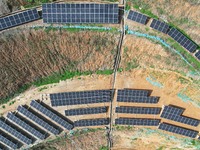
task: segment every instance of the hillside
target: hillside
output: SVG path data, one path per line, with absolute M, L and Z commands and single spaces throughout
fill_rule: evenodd
M 150 28 L 151 18 L 146 25 L 127 19 L 118 24 L 69 24 L 45 24 L 42 19 L 4 30 L 0 34 L 0 48 L 1 52 L 0 59 L 0 119 L 9 125 L 16 124 L 11 126 L 26 136 L 33 134 L 26 127 L 26 129 L 7 116 L 10 112 L 37 130 L 44 130 L 48 136 L 28 144 L 24 144 L 20 149 L 43 150 L 109 150 L 109 144 L 113 144 L 111 150 L 199 150 L 200 125 L 196 126 L 187 122 L 189 119 L 200 120 L 200 61 L 194 57 L 194 53 L 190 53 L 169 36 Z M 195 42 L 200 45 L 200 0 L 157 0 L 153 1 L 145 0 L 127 0 L 126 10 L 131 9 L 161 20 L 167 22 L 172 26 L 178 28 Z M 0 15 L 25 8 L 36 6 L 44 2 L 49 2 L 54 0 L 3 0 L 0 9 Z M 184 116 L 182 120 L 176 120 L 178 115 L 171 119 L 162 116 L 165 106 L 171 105 L 184 111 L 180 116 Z M 170 124 L 178 128 L 196 132 L 195 137 L 190 136 L 180 133 L 172 132 L 159 128 L 164 123 Z M 83 109 L 102 106 L 106 109 L 103 113 L 88 111 L 83 113 Z M 62 130 L 59 134 L 53 133 L 42 125 L 41 121 L 48 123 L 54 128 Z M 142 120 L 144 124 L 130 122 L 116 123 L 119 118 Z M 108 118 L 108 124 L 98 124 L 94 120 L 98 118 Z M 19 110 L 19 105 L 35 116 L 36 120 Z M 159 108 L 159 113 L 144 112 L 144 108 Z M 77 122 L 90 118 L 94 123 L 90 125 L 86 120 L 84 125 L 79 125 Z M 74 109 L 79 109 L 80 113 L 67 115 L 65 112 Z M 158 120 L 158 125 L 148 124 L 148 120 Z M 40 108 L 30 104 L 32 100 L 38 101 Z M 128 112 L 127 106 L 136 111 L 139 107 L 141 112 Z M 73 127 L 69 129 L 62 125 L 67 122 Z M 13 135 L 13 139 L 6 134 L 15 144 L 18 139 Z M 0 135 L 7 131 L 1 126 Z M 121 112 L 116 111 L 119 107 L 124 107 Z M 107 89 L 107 94 L 98 91 Z M 124 35 L 122 28 L 126 28 Z M 127 11 L 123 17 L 127 17 Z M 147 91 L 148 95 L 142 94 Z M 123 94 L 118 94 L 124 90 Z M 0 140 L 0 149 L 2 144 Z M 108 0 L 112 2 L 116 0 Z
M 127 4 L 128 4 L 138 10 L 154 18 L 157 17 L 165 21 L 170 23 L 170 24 L 179 28 L 189 35 L 197 44 L 200 44 L 200 2 L 197 0 L 180 0 L 176 1 L 172 0 L 156 0 L 152 2 L 153 1 L 145 0 L 127 0 Z
M 0 89 L 1 91 L 0 96 L 0 100 L 8 96 L 12 95 L 21 88 L 25 88 L 31 83 L 39 80 L 44 77 L 46 77 L 55 73 L 62 73 L 66 71 L 78 71 L 82 72 L 87 71 L 94 71 L 99 70 L 112 69 L 118 41 L 117 37 L 119 36 L 118 34 L 106 32 L 88 31 L 80 31 L 80 32 L 64 30 L 60 31 L 56 31 L 52 30 L 49 31 L 41 29 L 37 30 L 32 29 L 28 30 L 21 30 L 15 31 L 8 33 L 1 34 L 0 39 L 0 43 L 1 54 L 0 59 L 1 73 L 0 77 L 1 79 Z

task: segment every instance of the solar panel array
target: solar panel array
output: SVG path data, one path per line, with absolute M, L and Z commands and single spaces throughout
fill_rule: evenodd
M 30 105 L 42 113 L 56 122 L 65 128 L 69 130 L 71 130 L 73 127 L 74 126 L 70 123 L 66 121 L 51 111 L 43 106 L 39 103 L 37 101 L 33 100 L 34 101 L 31 101 Z
M 194 43 L 179 31 L 177 29 L 173 28 L 172 27 L 168 33 L 168 35 L 174 39 L 176 41 L 190 52 L 193 52 L 191 53 L 195 52 L 196 48 L 197 50 L 197 45 Z
M 134 125 L 149 126 L 158 126 L 160 122 L 160 120 L 158 119 L 140 118 L 118 118 L 116 119 L 115 120 L 115 124 L 126 125 Z
M 31 120 L 44 128 L 50 132 L 54 134 L 59 134 L 59 130 L 55 129 L 54 127 L 50 125 L 46 122 L 32 113 L 33 112 L 28 111 L 27 109 L 21 106 L 20 106 L 17 108 L 18 112 L 19 112 Z
M 193 138 L 195 138 L 197 136 L 198 132 L 198 131 L 193 130 L 184 128 L 177 126 L 165 123 L 161 123 L 159 126 L 159 129 L 167 131 L 178 134 L 186 136 Z
M 0 127 L 15 137 L 21 141 L 27 144 L 31 144 L 32 142 L 32 140 L 28 138 L 21 133 L 19 132 L 15 129 L 10 126 L 4 122 L 5 121 L 0 120 Z
M 17 145 L 2 135 L 1 134 L 0 132 L 0 142 L 4 143 L 4 144 L 13 149 L 17 149 L 19 147 Z
M 75 109 L 65 110 L 65 115 L 67 116 L 82 115 L 89 114 L 93 114 L 106 113 L 107 112 L 107 108 L 109 107 L 104 106 L 106 107 L 97 107 L 87 108 L 83 108 Z
M 75 127 L 88 126 L 95 126 L 108 125 L 109 123 L 109 118 L 100 118 L 96 119 L 89 119 L 79 120 L 74 122 Z
M 112 91 L 113 90 L 93 90 L 95 91 L 90 91 L 72 92 L 60 93 L 54 94 L 50 94 L 51 104 L 53 106 L 58 106 L 73 105 L 86 104 L 97 103 L 101 103 L 110 102 L 111 101 Z
M 199 61 L 200 59 L 200 49 L 195 55 L 195 56 Z
M 40 17 L 36 9 L 30 9 L 32 10 L 28 10 L 15 14 L 11 15 L 1 18 L 0 19 L 0 30 L 6 29 L 12 27 L 26 23 L 32 21 L 39 19 Z
M 162 118 L 164 118 L 175 121 L 186 124 L 193 126 L 198 126 L 200 121 L 199 120 L 187 117 L 181 115 L 184 110 L 182 109 L 171 106 L 165 106 L 163 111 L 161 115 Z
M 36 137 L 42 140 L 45 139 L 45 135 L 44 135 L 29 125 L 19 118 L 13 114 L 12 113 L 8 113 L 7 118 L 11 120 L 17 124 L 17 125 L 21 127 L 25 130 L 29 132 Z
M 155 29 L 164 33 L 167 33 L 169 29 L 169 25 L 164 22 L 158 21 L 160 20 L 153 19 L 153 20 L 150 26 L 151 27 L 154 29 Z
M 121 107 L 116 107 L 116 113 L 122 113 L 137 114 L 153 114 L 157 115 L 155 114 L 160 114 L 161 108 L 154 107 L 156 108 L 148 107 L 137 107 L 123 106 L 119 106 Z
M 131 20 L 135 21 L 142 24 L 146 24 L 148 19 L 148 17 L 140 13 L 130 10 L 127 18 Z
M 125 89 L 123 90 L 118 90 L 117 101 L 120 102 L 126 102 L 141 103 L 158 103 L 159 99 L 159 97 L 153 97 L 155 96 L 148 97 L 149 92 L 144 90 L 135 90 Z
M 43 22 L 46 23 L 118 23 L 118 10 L 119 12 L 118 4 L 96 4 L 92 3 L 88 4 L 82 3 L 84 4 L 62 4 L 56 3 L 58 4 L 53 3 L 45 4 L 42 5 L 43 15 Z

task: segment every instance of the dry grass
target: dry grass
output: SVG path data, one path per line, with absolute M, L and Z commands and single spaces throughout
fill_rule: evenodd
M 59 31 L 51 31 L 53 30 L 47 32 L 42 29 L 39 30 L 26 30 L 17 34 L 13 33 L 1 35 L 0 40 L 0 47 L 1 51 L 0 62 L 0 77 L 1 81 L 0 88 L 1 92 L 0 94 L 0 98 L 10 95 L 23 85 L 37 80 L 43 77 L 49 76 L 55 72 L 61 73 L 66 70 L 74 71 L 78 70 L 80 71 L 84 71 L 88 70 L 93 71 L 101 69 L 112 69 L 117 45 L 117 34 L 103 32 L 91 31 L 70 32 L 65 30 Z

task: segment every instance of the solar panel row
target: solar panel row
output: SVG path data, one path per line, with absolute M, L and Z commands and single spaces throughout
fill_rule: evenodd
M 178 134 L 186 136 L 193 138 L 195 138 L 197 136 L 198 132 L 198 131 L 193 130 L 184 128 L 177 126 L 165 123 L 161 123 L 159 126 L 159 129 L 167 131 Z
M 60 93 L 50 94 L 50 98 L 53 99 L 63 99 L 61 98 L 65 97 L 72 99 L 75 99 L 85 97 L 96 97 L 104 95 L 105 96 L 109 96 L 111 95 L 111 91 L 113 90 L 94 90 L 90 91 L 84 91 L 70 92 Z
M 14 115 L 15 114 L 9 113 L 8 112 L 7 118 L 11 120 L 17 124 L 17 125 L 21 127 L 25 130 L 29 132 L 33 135 L 39 139 L 43 140 L 44 138 L 45 140 L 45 135 L 44 135 L 29 125 L 19 118 Z
M 116 4 L 96 4 L 92 3 L 88 4 L 60 4 L 50 3 L 48 4 L 44 4 L 42 5 L 43 15 L 43 22 L 46 23 L 118 23 L 118 5 Z
M 37 116 L 35 115 L 31 112 L 25 108 L 21 106 L 20 106 L 17 108 L 18 112 L 19 112 L 23 115 L 25 116 L 40 126 L 52 133 L 56 135 L 59 134 L 59 130 L 56 129 L 52 126 Z
M 8 139 L 6 138 L 2 135 L 1 134 L 0 132 L 0 142 L 4 143 L 4 144 L 13 149 L 17 149 L 19 147 L 17 145 Z
M 121 107 L 116 107 L 116 113 L 123 113 L 138 114 L 160 114 L 161 108 L 144 107 L 137 107 L 123 106 L 119 106 Z
M 169 25 L 164 22 L 158 21 L 160 20 L 153 19 L 153 20 L 150 26 L 151 27 L 154 29 L 155 29 L 164 33 L 167 33 L 169 29 Z
M 195 52 L 196 48 L 197 50 L 197 45 L 194 43 L 179 31 L 175 28 L 171 28 L 169 32 L 168 33 L 169 36 L 171 37 L 186 49 L 190 52 L 192 53 Z
M 180 115 L 185 111 L 183 110 L 185 109 L 174 106 L 170 105 L 168 106 L 164 106 L 163 112 L 167 112 L 171 113 L 175 115 Z
M 109 123 L 109 118 L 101 118 L 97 119 L 89 119 L 79 120 L 74 122 L 75 127 L 88 126 L 95 126 L 108 125 Z
M 128 96 L 118 96 L 117 99 L 118 102 L 126 102 L 141 103 L 158 103 L 159 99 L 158 97 L 152 97 L 154 96 L 150 97 L 146 97 L 138 96 L 131 97 L 127 95 Z
M 142 96 L 147 97 L 149 95 L 149 91 L 145 90 L 140 90 L 126 89 L 119 89 L 117 93 L 119 97 L 120 96 L 124 96 L 131 97 L 139 96 L 144 97 Z
M 149 126 L 158 126 L 160 122 L 160 121 L 159 119 L 155 119 L 141 118 L 119 118 L 115 119 L 115 124 L 126 125 L 134 125 Z
M 148 17 L 140 13 L 130 10 L 127 18 L 131 20 L 135 21 L 142 24 L 146 24 L 148 19 Z
M 91 91 L 75 92 L 70 92 L 64 93 L 50 94 L 51 104 L 53 106 L 60 106 L 70 105 L 87 104 L 96 103 L 100 103 L 111 102 L 112 90 L 93 90 L 95 91 Z
M 198 126 L 200 121 L 199 120 L 187 117 L 181 115 L 182 110 L 177 108 L 175 108 L 172 106 L 165 106 L 163 111 L 161 115 L 162 118 L 164 118 L 175 121 L 186 124 L 193 126 Z
M 189 39 L 183 34 L 175 28 L 170 28 L 170 27 L 167 23 L 159 21 L 160 20 L 153 19 L 150 26 L 151 27 L 157 30 L 169 35 L 170 36 L 186 49 L 190 52 L 192 53 L 196 51 L 197 47 L 197 45 Z M 146 24 L 148 19 L 148 17 L 140 13 L 130 10 L 127 18 L 134 21 L 144 24 Z M 200 60 L 200 56 L 199 57 L 195 56 L 198 57 L 196 58 Z M 200 54 L 196 54 L 199 55 Z
M 10 126 L 4 122 L 5 121 L 0 120 L 0 126 L 1 128 L 9 133 L 24 143 L 29 145 L 30 144 L 32 143 L 32 140 L 28 138 L 18 131 Z
M 53 120 L 62 126 L 66 129 L 71 130 L 73 127 L 74 126 L 70 123 L 66 121 L 51 111 L 43 106 L 39 103 L 37 101 L 33 100 L 30 105 L 42 113 L 46 116 Z
M 195 55 L 195 56 L 199 61 L 200 59 L 200 49 Z
M 28 10 L 15 14 L 11 15 L 1 18 L 0 19 L 0 30 L 6 29 L 12 27 L 26 23 L 32 21 L 39 19 L 40 17 L 36 9 L 30 9 L 32 10 Z
M 106 107 L 97 107 L 87 108 L 83 108 L 75 109 L 65 110 L 65 115 L 67 116 L 82 115 L 89 114 L 93 114 L 106 113 L 108 108 L 109 107 L 104 106 Z

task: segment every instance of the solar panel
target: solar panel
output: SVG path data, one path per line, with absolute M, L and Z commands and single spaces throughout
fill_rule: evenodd
M 17 149 L 19 147 L 17 145 L 2 135 L 1 134 L 0 132 L 0 142 L 4 143 L 4 144 L 13 149 Z
M 134 97 L 135 96 L 148 97 L 149 93 L 149 91 L 147 90 L 139 90 L 125 89 L 122 89 L 118 90 L 118 96 L 127 96 Z
M 132 97 L 128 95 L 126 96 L 118 96 L 117 99 L 118 102 L 125 102 L 140 103 L 158 103 L 159 99 L 159 97 L 155 97 L 151 96 L 153 97 L 148 97 L 136 96 Z
M 197 45 L 190 40 L 184 35 L 179 31 L 177 29 L 173 28 L 172 27 L 168 33 L 169 36 L 171 37 L 186 49 L 190 52 L 192 53 L 195 52 L 196 48 L 197 50 Z
M 118 10 L 119 12 L 118 4 L 96 4 L 92 3 L 88 4 L 85 3 L 81 4 L 66 4 L 56 3 L 58 4 L 53 3 L 45 4 L 42 5 L 43 15 L 43 22 L 46 23 L 118 23 Z
M 154 29 L 155 29 L 164 33 L 167 33 L 169 29 L 169 25 L 164 22 L 158 21 L 160 20 L 153 19 L 153 20 L 150 26 L 151 27 Z
M 101 118 L 97 119 L 89 119 L 79 120 L 74 122 L 75 127 L 86 126 L 95 126 L 108 125 L 109 123 L 109 118 Z
M 158 97 L 149 97 L 148 98 L 149 92 L 148 90 L 140 90 L 124 89 L 120 89 L 122 90 L 118 90 L 117 99 L 118 102 L 128 102 L 143 103 L 158 103 L 159 99 Z
M 199 61 L 200 59 L 200 49 L 195 55 L 195 56 Z
M 48 109 L 43 106 L 39 103 L 37 101 L 33 100 L 30 105 L 42 113 L 56 122 L 65 128 L 69 130 L 71 130 L 73 127 L 74 126 L 70 123 L 64 120 Z
M 11 120 L 17 124 L 17 125 L 21 127 L 25 130 L 29 132 L 36 137 L 42 140 L 45 139 L 45 135 L 44 135 L 29 125 L 19 118 L 14 115 L 15 114 L 9 113 L 8 112 L 7 118 Z
M 39 19 L 40 17 L 36 9 L 30 9 L 32 10 L 28 10 L 21 12 L 20 12 L 16 14 L 11 15 L 4 17 L 0 18 L 0 30 L 1 30 L 13 27 L 19 25 L 32 21 Z
M 141 126 L 139 125 L 144 126 L 158 126 L 160 122 L 160 120 L 158 119 L 140 118 L 118 118 L 116 119 L 115 120 L 115 124 L 126 125 L 136 125 Z
M 15 129 L 5 123 L 4 121 L 0 120 L 0 127 L 15 137 L 24 143 L 28 144 L 28 145 L 32 143 L 32 140 L 28 138 L 19 132 Z
M 53 106 L 58 106 L 73 105 L 86 104 L 99 103 L 103 103 L 110 102 L 111 101 L 112 91 L 113 90 L 93 90 L 95 91 L 90 91 L 72 92 L 60 93 L 54 94 L 50 94 L 51 104 Z
M 198 132 L 198 131 L 193 130 L 184 128 L 177 126 L 165 123 L 161 123 L 159 126 L 159 129 L 174 133 L 186 136 L 193 138 L 195 138 L 197 136 Z
M 89 114 L 93 114 L 106 113 L 108 108 L 109 107 L 104 106 L 106 107 L 97 107 L 85 108 L 81 108 L 75 109 L 65 110 L 65 115 L 67 116 L 82 115 Z
M 140 13 L 130 10 L 127 18 L 130 20 L 132 20 L 139 23 L 144 24 L 146 24 L 148 19 L 148 17 Z
M 200 141 L 200 136 L 198 138 Z
M 181 115 L 183 111 L 183 109 L 178 108 L 171 106 L 165 106 L 163 111 L 161 115 L 162 118 L 164 118 L 175 121 L 186 124 L 193 126 L 198 126 L 200 121 L 199 120 L 187 117 Z
M 21 106 L 20 106 L 17 108 L 18 112 L 19 112 L 34 122 L 40 126 L 44 128 L 50 132 L 54 134 L 59 134 L 59 130 L 55 129 L 54 127 L 50 125 L 46 122 L 35 115 L 31 112 L 29 111 L 25 108 Z
M 116 107 L 116 113 L 121 113 L 136 114 L 160 114 L 161 108 L 158 108 L 154 107 L 156 108 L 148 107 L 137 107 L 123 106 L 119 106 L 121 107 Z

